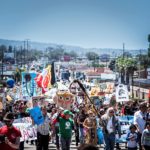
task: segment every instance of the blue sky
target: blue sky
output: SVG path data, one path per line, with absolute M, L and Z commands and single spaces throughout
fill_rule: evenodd
M 52 43 L 71 45 L 80 46 L 86 48 L 122 48 L 123 43 L 125 43 L 125 49 L 147 49 L 148 45 L 147 37 L 150 32 L 150 11 L 149 13 L 150 0 L 0 0 L 0 38 L 3 39 L 19 40 L 30 39 L 30 41 L 34 41 Z

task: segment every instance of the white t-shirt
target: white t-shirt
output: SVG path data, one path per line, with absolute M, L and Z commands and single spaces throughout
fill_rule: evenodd
M 140 133 L 142 133 L 145 127 L 146 122 L 145 118 L 146 120 L 147 114 L 148 113 L 143 113 L 139 110 L 140 111 L 135 112 L 134 117 L 134 124 L 137 124 L 139 129 Z
M 112 133 L 113 131 L 113 130 L 112 117 L 108 120 L 107 127 L 107 129 L 108 133 Z

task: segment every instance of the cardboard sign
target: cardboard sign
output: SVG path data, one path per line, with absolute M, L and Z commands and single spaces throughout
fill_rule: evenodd
M 122 84 L 119 84 L 116 89 L 116 101 L 119 102 L 129 101 L 129 96 L 127 86 Z
M 20 130 L 22 136 L 21 137 L 20 141 L 30 140 L 28 141 L 33 140 L 37 139 L 37 130 L 36 126 L 33 126 L 32 123 L 32 119 L 29 117 L 23 117 L 25 118 L 16 119 L 14 120 L 13 125 Z
M 118 138 L 118 136 L 116 136 L 116 140 L 120 143 L 122 143 L 126 142 L 126 138 L 128 131 L 129 133 L 129 128 L 132 123 L 133 123 L 133 118 L 135 117 L 131 116 L 121 116 L 120 115 L 119 120 L 121 127 L 121 138 Z
M 31 116 L 34 121 L 35 124 L 39 125 L 44 123 L 44 120 L 40 107 L 36 106 L 37 107 L 32 107 L 34 108 L 29 111 L 29 112 Z

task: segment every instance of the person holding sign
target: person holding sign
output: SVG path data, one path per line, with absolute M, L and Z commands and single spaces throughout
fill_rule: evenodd
M 0 128 L 0 148 L 3 150 L 15 150 L 19 149 L 20 141 L 21 133 L 18 129 L 14 127 L 12 123 L 13 123 L 14 119 L 14 114 L 12 113 L 5 113 L 7 114 L 3 117 L 5 118 L 3 119 L 6 125 Z

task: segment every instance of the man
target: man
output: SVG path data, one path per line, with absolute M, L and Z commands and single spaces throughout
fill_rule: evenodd
M 53 134 L 55 135 L 56 143 L 56 149 L 59 150 L 60 148 L 59 140 L 60 142 L 59 137 L 59 122 L 58 122 L 54 124 L 52 124 L 52 128 L 54 129 L 52 129 L 54 133 Z M 52 116 L 52 120 L 55 120 L 59 114 L 63 112 L 65 110 L 63 108 L 59 107 L 58 109 L 57 107 L 57 112 Z
M 3 119 L 6 125 L 0 128 L 0 131 L 1 139 L 5 139 L 3 140 L 2 140 L 0 144 L 0 148 L 3 150 L 15 150 L 19 149 L 20 141 L 21 133 L 18 129 L 13 126 L 14 116 L 14 114 L 12 113 L 5 113 L 7 114 L 3 117 L 5 118 Z
M 114 150 L 115 140 L 115 135 L 117 130 L 120 138 L 121 134 L 121 130 L 119 122 L 116 116 L 115 115 L 115 109 L 114 111 L 113 107 L 109 107 L 111 108 L 108 108 L 106 114 L 105 114 L 101 117 L 100 124 L 101 124 L 104 136 L 104 140 L 105 150 Z
M 50 120 L 47 114 L 47 110 L 46 106 L 42 106 L 41 109 L 44 119 L 44 123 L 37 126 L 37 150 L 48 150 L 49 140 L 50 123 Z
M 144 102 L 140 104 L 139 107 L 139 111 L 136 111 L 134 115 L 134 124 L 136 125 L 138 133 L 139 141 L 139 149 L 142 150 L 141 141 L 141 137 L 142 133 L 145 128 L 146 122 L 149 118 L 150 117 L 147 112 L 147 104 Z
M 72 119 L 71 120 L 71 115 L 73 115 L 69 110 L 65 110 L 64 109 L 63 114 L 58 115 L 57 119 L 56 119 L 52 122 L 55 124 L 57 122 L 59 122 L 59 130 L 61 145 L 61 149 L 64 150 L 70 150 L 71 139 L 72 135 L 72 131 L 74 128 L 74 123 Z
M 84 142 L 84 130 L 83 123 L 86 118 L 87 118 L 87 114 L 85 112 L 84 108 L 80 107 L 80 109 L 78 117 L 77 122 L 79 126 L 79 134 L 80 144 L 83 144 Z

